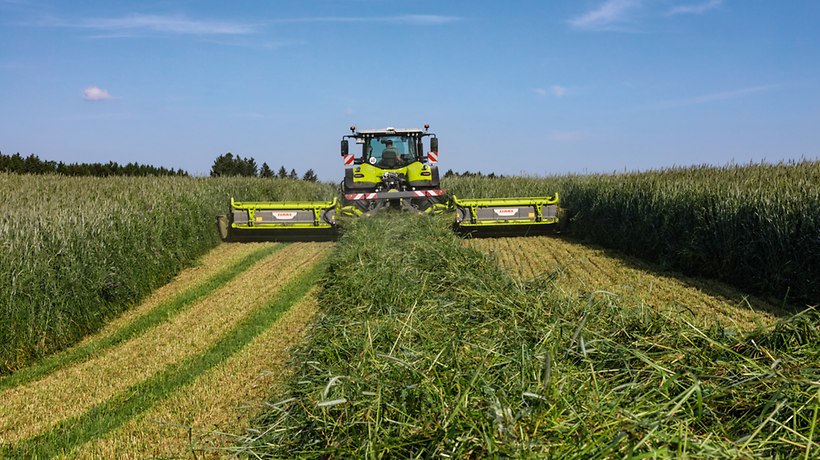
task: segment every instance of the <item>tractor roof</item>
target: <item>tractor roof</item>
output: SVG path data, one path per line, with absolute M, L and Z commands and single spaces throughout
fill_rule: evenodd
M 424 134 L 423 130 L 415 128 L 402 128 L 398 129 L 390 127 L 384 129 L 368 130 L 362 130 L 357 132 L 357 134 L 362 135 L 372 136 L 385 135 L 415 135 Z

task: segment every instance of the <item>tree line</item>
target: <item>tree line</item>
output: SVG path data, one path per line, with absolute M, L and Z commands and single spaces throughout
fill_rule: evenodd
M 95 176 L 99 177 L 116 176 L 189 176 L 188 172 L 182 169 L 159 167 L 131 162 L 124 165 L 111 161 L 107 163 L 65 163 L 61 161 L 41 160 L 35 153 L 25 157 L 18 152 L 12 155 L 7 155 L 0 153 L 0 172 L 24 174 L 56 174 L 68 176 Z M 275 173 L 266 162 L 260 168 L 253 157 L 244 158 L 228 153 L 216 158 L 210 172 L 211 177 L 230 176 L 238 176 L 287 179 L 300 179 L 299 175 L 295 169 L 287 170 L 283 165 Z M 312 169 L 308 169 L 300 178 L 305 181 L 318 182 L 318 177 Z
M 265 161 L 260 168 L 253 157 L 242 158 L 240 155 L 235 155 L 230 152 L 219 156 L 215 159 L 211 169 L 210 175 L 213 177 L 232 176 L 258 177 L 267 178 L 294 179 L 300 178 L 295 169 L 291 169 L 289 173 L 283 165 L 281 166 L 276 174 Z M 308 169 L 301 178 L 302 180 L 314 182 L 318 181 L 318 177 L 312 169 Z
M 69 163 L 42 160 L 34 153 L 24 158 L 19 152 L 12 155 L 5 155 L 0 152 L 0 172 L 27 174 L 58 174 L 68 176 L 95 176 L 99 177 L 116 176 L 189 176 L 187 172 L 181 169 L 171 169 L 136 163 L 130 163 L 123 165 L 116 162 L 100 163 Z
M 470 172 L 469 170 L 464 172 L 455 172 L 451 169 L 448 169 L 445 173 L 443 177 L 445 178 L 456 177 L 473 177 L 494 179 L 495 178 L 503 178 L 504 176 L 500 174 L 496 174 L 492 172 L 488 174 L 485 174 L 479 171 L 477 172 Z

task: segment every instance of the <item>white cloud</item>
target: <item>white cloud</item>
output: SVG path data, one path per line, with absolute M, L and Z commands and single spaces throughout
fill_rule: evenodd
M 624 22 L 629 18 L 629 12 L 634 9 L 640 6 L 640 0 L 607 0 L 597 8 L 568 21 L 570 25 L 578 29 L 601 30 L 609 30 L 615 26 Z
M 659 104 L 659 108 L 670 108 L 704 104 L 712 102 L 738 98 L 746 96 L 768 92 L 781 86 L 777 84 L 764 85 L 748 87 L 725 91 L 705 94 L 699 96 L 683 99 L 666 101 Z
M 249 38 L 246 36 L 210 36 L 205 38 L 201 38 L 202 41 L 220 46 L 250 48 L 272 50 L 276 50 L 288 47 L 299 46 L 307 44 L 307 41 L 295 40 L 281 40 L 261 41 L 256 38 Z M 110 38 L 108 37 L 91 37 L 94 38 Z
M 412 14 L 380 17 L 346 16 L 287 18 L 261 21 L 256 23 L 192 19 L 182 16 L 133 14 L 129 16 L 93 18 L 75 21 L 70 21 L 51 18 L 41 21 L 39 25 L 49 27 L 64 27 L 94 30 L 100 32 L 90 38 L 120 38 L 140 36 L 150 34 L 187 35 L 210 38 L 223 37 L 235 38 L 257 34 L 265 28 L 274 24 L 301 23 L 359 23 L 390 22 L 398 24 L 424 26 L 442 25 L 462 20 L 462 17 L 425 14 Z M 236 45 L 228 41 L 228 45 Z
M 60 25 L 100 30 L 110 32 L 132 32 L 147 31 L 185 35 L 238 35 L 251 34 L 257 32 L 257 26 L 251 24 L 216 21 L 194 20 L 183 17 L 150 15 L 132 15 L 124 17 L 87 19 L 78 23 Z
M 681 5 L 673 8 L 666 14 L 670 16 L 682 14 L 701 14 L 717 8 L 723 4 L 723 0 L 710 0 L 705 2 L 694 4 Z
M 437 15 L 405 15 L 401 16 L 394 17 L 396 21 L 414 25 L 440 25 L 455 22 L 461 19 L 457 17 Z
M 401 23 L 411 25 L 441 25 L 459 21 L 464 18 L 454 16 L 415 14 L 415 15 L 410 14 L 406 15 L 374 17 L 360 16 L 326 16 L 291 18 L 285 18 L 272 21 L 274 23 L 354 23 L 367 22 L 371 23 L 378 22 L 390 22 Z
M 100 101 L 113 99 L 113 96 L 107 91 L 98 87 L 94 86 L 90 86 L 85 88 L 83 92 L 83 99 L 90 101 Z
M 535 88 L 533 91 L 538 95 L 544 97 L 551 95 L 559 98 L 564 96 L 569 93 L 569 88 L 559 85 L 553 85 L 548 88 Z

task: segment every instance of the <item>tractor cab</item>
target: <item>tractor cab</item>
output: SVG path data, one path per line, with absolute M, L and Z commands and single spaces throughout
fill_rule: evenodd
M 428 163 L 435 163 L 437 158 L 437 139 L 434 134 L 424 131 L 417 129 L 404 129 L 388 128 L 381 130 L 356 131 L 356 126 L 351 127 L 352 134 L 343 137 L 341 153 L 346 166 L 368 164 L 383 170 L 389 170 L 403 168 L 415 162 Z M 429 145 L 432 156 L 426 156 L 424 152 L 424 137 L 431 137 Z M 361 146 L 361 150 L 351 149 L 348 139 L 355 139 L 355 143 Z
M 429 125 L 425 125 L 425 129 L 398 129 L 390 127 L 379 130 L 356 131 L 355 125 L 351 127 L 352 134 L 344 136 L 341 142 L 341 153 L 346 167 L 344 179 L 341 184 L 342 198 L 340 213 L 344 215 L 361 215 L 375 212 L 385 207 L 394 207 L 420 212 L 440 212 L 447 207 L 443 191 L 439 189 L 439 177 L 437 163 L 438 140 L 433 133 L 428 133 Z M 349 139 L 354 139 L 357 145 L 361 146 L 360 155 L 356 156 L 351 150 Z M 429 153 L 425 154 L 425 137 L 429 137 Z
M 397 135 L 393 136 L 374 136 L 366 139 L 363 144 L 362 161 L 379 167 L 385 169 L 394 169 L 403 167 L 410 163 L 418 160 L 417 145 L 418 147 L 417 139 L 411 136 L 403 135 Z

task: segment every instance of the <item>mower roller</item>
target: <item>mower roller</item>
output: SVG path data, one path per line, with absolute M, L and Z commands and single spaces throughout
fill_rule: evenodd
M 528 235 L 552 230 L 558 222 L 559 199 L 557 194 L 543 197 L 464 199 L 449 196 L 441 187 L 438 166 L 438 139 L 425 124 L 424 129 L 399 129 L 391 128 L 357 131 L 355 126 L 351 126 L 351 134 L 343 136 L 341 143 L 341 153 L 346 169 L 339 196 L 328 202 L 239 202 L 231 198 L 227 215 L 217 216 L 217 224 L 221 237 L 227 241 L 322 241 L 335 239 L 338 234 L 337 216 L 354 217 L 369 216 L 387 209 L 396 209 L 423 214 L 438 214 L 451 211 L 455 214 L 454 229 L 461 234 L 484 236 Z M 360 156 L 351 153 L 350 139 L 361 146 Z M 430 148 L 425 156 L 425 140 Z

